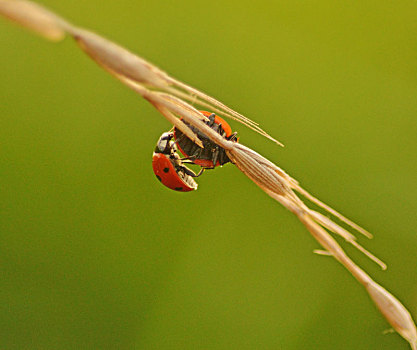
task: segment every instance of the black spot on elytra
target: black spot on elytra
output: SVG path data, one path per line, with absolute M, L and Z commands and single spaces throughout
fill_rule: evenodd
M 161 177 L 157 175 L 156 176 L 159 181 L 161 181 Z
M 165 168 L 162 170 L 166 173 L 170 172 L 169 171 L 169 168 Z
M 182 191 L 183 189 L 183 187 L 176 187 L 175 190 L 178 191 Z

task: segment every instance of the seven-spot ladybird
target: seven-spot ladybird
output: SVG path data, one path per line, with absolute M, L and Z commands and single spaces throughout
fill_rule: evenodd
M 178 129 L 174 127 L 174 137 L 178 146 L 178 148 L 185 157 L 203 168 L 212 169 L 217 166 L 230 162 L 225 150 L 213 142 L 196 128 L 190 125 L 186 122 L 184 122 L 199 138 L 202 142 L 205 148 L 201 148 L 187 137 Z M 237 142 L 236 133 L 232 133 L 231 128 L 228 123 L 218 116 L 213 113 L 205 111 L 199 111 L 209 119 L 205 123 L 226 139 L 232 141 Z
M 177 153 L 175 142 L 172 140 L 174 136 L 172 132 L 164 132 L 158 140 L 153 156 L 152 163 L 153 170 L 156 176 L 163 184 L 169 188 L 177 191 L 186 192 L 196 190 L 198 185 L 193 178 L 199 176 L 202 172 L 196 175 L 193 171 L 186 167 Z

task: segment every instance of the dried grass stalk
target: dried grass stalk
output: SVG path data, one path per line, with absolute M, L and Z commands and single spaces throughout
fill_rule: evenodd
M 155 106 L 165 118 L 201 147 L 202 143 L 192 131 L 178 118 L 180 117 L 206 135 L 214 142 L 225 149 L 230 159 L 241 171 L 270 196 L 295 214 L 324 249 L 317 252 L 332 256 L 344 266 L 364 287 L 383 315 L 397 332 L 410 343 L 412 349 L 417 350 L 417 331 L 411 316 L 407 310 L 395 297 L 374 281 L 350 259 L 328 231 L 339 235 L 385 269 L 386 265 L 358 244 L 355 236 L 325 216 L 307 207 L 294 191 L 296 191 L 334 216 L 364 235 L 371 237 L 371 234 L 320 201 L 299 186 L 298 182 L 273 163 L 244 145 L 225 140 L 203 122 L 205 118 L 190 102 L 236 120 L 277 143 L 281 144 L 265 132 L 256 123 L 213 98 L 173 78 L 150 63 L 118 45 L 90 31 L 74 26 L 48 10 L 30 1 L 16 0 L 0 0 L 0 13 L 18 23 L 38 33 L 48 39 L 55 41 L 63 39 L 66 33 L 72 36 L 86 53 L 106 70 Z
M 34 31 L 47 39 L 54 41 L 62 40 L 65 36 L 66 32 L 66 26 L 65 21 L 50 11 L 39 5 L 33 2 L 27 1 L 0 0 L 0 13 L 11 20 Z

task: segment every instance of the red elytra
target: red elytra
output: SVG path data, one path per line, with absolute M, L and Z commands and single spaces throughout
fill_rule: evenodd
M 209 138 L 194 127 L 185 122 L 190 129 L 196 133 L 204 145 L 203 149 L 198 146 L 187 137 L 178 129 L 174 127 L 174 136 L 178 148 L 184 156 L 190 159 L 194 163 L 204 168 L 213 168 L 224 164 L 231 161 L 226 154 L 225 150 L 210 140 Z M 210 120 L 205 123 L 228 140 L 237 142 L 236 133 L 232 133 L 232 130 L 229 124 L 222 118 L 208 111 L 199 111 Z
M 176 170 L 170 159 L 164 154 L 160 153 L 154 153 L 152 163 L 153 170 L 155 174 L 162 184 L 169 188 L 174 190 L 183 192 L 187 192 L 195 190 L 198 186 L 191 186 L 184 181 L 180 176 Z

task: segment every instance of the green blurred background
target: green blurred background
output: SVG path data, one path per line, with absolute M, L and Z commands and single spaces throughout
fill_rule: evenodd
M 388 326 L 359 284 L 332 259 L 312 254 L 319 246 L 293 215 L 272 200 L 232 165 L 206 173 L 199 181 L 199 190 L 194 193 L 177 193 L 164 188 L 155 178 L 151 168 L 151 155 L 158 136 L 171 126 L 147 103 L 96 66 L 70 39 L 54 45 L 1 19 L 0 152 L 0 349 L 408 349 L 408 344 L 397 335 L 383 335 Z M 214 96 L 253 119 L 287 146 L 280 148 L 237 123 L 230 123 L 239 133 L 241 141 L 277 163 L 321 199 L 376 234 L 373 241 L 359 240 L 390 265 L 386 273 L 351 249 L 347 250 L 375 279 L 399 297 L 417 318 L 416 152 L 417 148 L 417 3 L 413 1 L 254 1 L 97 1 L 44 0 L 44 4 L 78 24 L 86 26 L 133 50 L 178 78 Z

